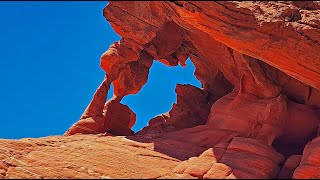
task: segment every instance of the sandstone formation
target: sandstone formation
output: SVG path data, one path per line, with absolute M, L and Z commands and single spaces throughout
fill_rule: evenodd
M 300 179 L 316 178 L 316 179 L 320 178 L 320 174 L 319 170 L 320 166 L 320 138 L 318 137 L 307 144 L 304 149 L 303 154 L 301 158 L 301 161 L 299 165 L 294 172 L 293 177 L 293 178 Z
M 92 100 L 79 120 L 61 137 L 51 137 L 39 139 L 24 139 L 17 141 L 0 140 L 2 146 L 0 156 L 0 178 L 24 177 L 39 178 L 81 178 L 85 177 L 108 178 L 251 178 L 319 178 L 320 158 L 320 127 L 320 1 L 279 2 L 217 1 L 139 1 L 129 2 L 111 1 L 103 10 L 103 15 L 113 28 L 122 38 L 119 42 L 114 42 L 101 57 L 100 66 L 106 73 L 104 80 L 95 93 Z M 155 60 L 169 66 L 185 66 L 189 57 L 196 68 L 194 75 L 201 82 L 202 88 L 180 84 L 176 86 L 177 101 L 170 110 L 151 119 L 146 127 L 135 134 L 131 129 L 136 121 L 136 115 L 129 107 L 120 103 L 124 96 L 138 93 L 147 82 L 150 68 Z M 111 100 L 106 100 L 109 88 L 112 83 L 114 87 L 114 94 Z
M 156 132 L 167 132 L 180 129 L 193 127 L 198 125 L 202 125 L 206 124 L 212 103 L 209 98 L 210 94 L 198 88 L 191 85 L 185 85 L 177 84 L 175 91 L 177 95 L 177 103 L 174 103 L 171 110 L 168 113 L 162 114 L 154 118 L 149 121 L 149 125 L 140 131 L 139 134 L 142 134 Z
M 293 155 L 291 156 L 287 159 L 285 163 L 281 169 L 281 170 L 278 176 L 278 179 L 291 179 L 292 176 L 295 170 L 299 165 L 301 160 L 301 155 Z
M 114 29 L 122 38 L 120 42 L 115 42 L 101 58 L 101 68 L 105 70 L 110 83 L 114 84 L 115 89 L 114 98 L 121 98 L 126 95 L 137 93 L 147 81 L 149 69 L 153 60 L 158 60 L 168 66 L 185 66 L 186 59 L 190 57 L 196 68 L 195 75 L 203 85 L 201 89 L 188 85 L 176 85 L 177 101 L 169 112 L 157 116 L 149 121 L 149 125 L 136 134 L 143 136 L 161 133 L 163 137 L 194 143 L 209 150 L 198 157 L 192 157 L 175 168 L 175 172 L 201 178 L 232 178 L 261 178 L 290 177 L 301 160 L 292 158 L 301 156 L 306 143 L 316 137 L 319 124 L 320 92 L 320 68 L 318 61 L 320 57 L 320 11 L 320 2 L 195 2 L 191 1 L 155 2 L 110 2 L 102 12 Z M 132 122 L 129 117 L 119 118 L 118 122 L 126 127 Z M 218 156 L 211 152 L 222 145 L 226 146 L 224 152 Z M 102 131 L 117 135 L 127 135 L 123 130 L 117 134 L 104 127 Z M 112 115 L 103 121 L 116 123 Z M 101 132 L 101 126 L 97 126 L 96 131 Z M 91 117 L 101 114 L 101 110 L 93 115 Z M 74 132 L 81 133 L 89 133 L 81 130 Z M 72 126 L 69 131 L 73 132 Z
M 155 148 L 153 143 L 143 143 L 137 142 L 121 137 L 115 137 L 99 135 L 76 135 L 67 137 L 57 136 L 35 139 L 22 139 L 18 141 L 12 140 L 0 140 L 0 179 L 5 178 L 11 179 L 16 178 L 40 179 L 47 178 L 57 179 L 58 178 L 95 178 L 99 179 L 122 178 L 149 178 L 153 179 L 166 176 L 178 178 L 189 177 L 186 175 L 176 175 L 170 171 L 178 164 L 180 160 L 153 150 Z
M 197 158 L 193 157 L 186 161 L 178 165 L 174 170 L 174 172 L 188 174 L 199 178 L 210 179 L 241 178 L 239 179 L 261 178 L 265 179 L 270 178 L 275 178 L 275 176 L 279 171 L 279 165 L 283 162 L 284 158 L 282 154 L 277 153 L 272 147 L 265 145 L 253 139 L 247 138 L 242 138 L 236 137 L 228 144 L 217 144 L 213 149 L 209 149 L 203 153 Z

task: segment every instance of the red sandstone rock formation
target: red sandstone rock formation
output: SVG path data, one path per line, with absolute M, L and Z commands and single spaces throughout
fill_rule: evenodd
M 0 141 L 4 148 L 0 149 L 0 178 L 23 177 L 41 178 L 46 177 L 64 177 L 75 178 L 79 177 L 178 178 L 310 178 L 319 177 L 319 137 L 320 103 L 320 2 L 247 2 L 179 1 L 151 1 L 117 2 L 112 1 L 103 9 L 103 15 L 122 39 L 112 44 L 102 56 L 100 66 L 106 73 L 105 79 L 98 88 L 93 98 L 80 119 L 65 133 L 66 137 L 54 137 L 47 139 L 11 141 Z M 138 93 L 147 81 L 150 67 L 155 59 L 168 66 L 184 66 L 188 56 L 196 67 L 195 76 L 203 84 L 201 89 L 188 85 L 176 85 L 177 101 L 169 112 L 157 116 L 149 121 L 149 125 L 135 135 L 131 129 L 136 120 L 135 113 L 127 106 L 119 103 L 124 96 Z M 106 103 L 106 99 L 110 84 L 114 84 L 114 97 Z M 47 160 L 53 155 L 53 164 L 35 160 L 38 158 Z M 88 149 L 94 155 L 82 157 Z M 126 138 L 110 137 L 113 135 L 126 135 Z M 74 135 L 78 134 L 103 134 L 107 136 L 93 135 Z M 71 147 L 63 152 L 63 146 Z M 45 151 L 50 155 L 44 155 L 40 153 Z M 97 168 L 89 171 L 91 166 Z M 64 172 L 61 176 L 54 174 Z M 46 167 L 45 171 L 38 167 Z M 89 165 L 81 167 L 83 163 Z
M 210 178 L 214 177 L 273 178 L 278 176 L 284 159 L 296 154 L 301 154 L 308 141 L 316 137 L 319 124 L 320 92 L 320 68 L 317 63 L 320 56 L 320 2 L 196 2 L 190 1 L 150 2 L 110 2 L 103 12 L 105 17 L 122 38 L 120 42 L 115 42 L 101 58 L 101 68 L 105 70 L 108 81 L 106 87 L 113 83 L 115 89 L 114 98 L 118 100 L 113 103 L 108 102 L 102 112 L 105 97 L 101 96 L 99 89 L 80 121 L 70 128 L 66 135 L 81 133 L 106 132 L 116 135 L 126 135 L 135 120 L 133 114 L 119 118 L 117 112 L 120 101 L 125 95 L 137 93 L 147 81 L 149 70 L 153 60 L 158 60 L 168 66 L 185 65 L 186 58 L 190 57 L 196 68 L 195 75 L 202 84 L 202 90 L 189 85 L 176 85 L 177 101 L 169 112 L 160 115 L 150 120 L 148 126 L 136 133 L 143 136 L 161 133 L 163 137 L 191 142 L 205 148 L 213 148 L 222 144 L 226 145 L 224 155 L 214 161 L 208 150 L 197 158 L 192 158 L 184 162 L 176 168 L 176 172 L 200 178 Z M 290 158 L 281 170 L 281 176 L 291 176 L 296 165 L 290 165 Z M 261 168 L 255 169 L 254 165 L 247 167 L 243 165 L 253 162 Z M 91 127 L 91 131 L 79 129 L 80 123 L 82 127 Z M 95 117 L 104 117 L 99 120 L 91 121 Z M 130 108 L 123 111 L 130 113 Z M 236 140 L 235 136 L 243 137 Z M 190 161 L 195 161 L 196 166 Z
M 121 137 L 116 137 L 96 135 L 74 135 L 69 137 L 59 136 L 55 136 L 43 138 L 14 140 L 0 140 L 0 179 L 22 179 L 26 178 L 31 179 L 61 179 L 65 178 L 76 179 L 92 178 L 96 179 L 115 178 L 119 179 L 124 178 L 128 179 L 132 178 L 136 179 L 141 178 L 149 179 L 164 178 L 191 178 L 187 175 L 174 174 L 171 171 L 181 160 L 169 156 L 163 153 L 154 151 L 155 145 L 152 143 L 144 143 L 135 141 Z
M 301 179 L 316 178 L 316 179 L 320 178 L 320 170 L 319 172 L 320 164 L 320 138 L 318 137 L 307 144 L 304 149 L 300 164 L 299 165 L 295 170 L 293 174 L 292 178 L 297 179 Z
M 212 179 L 223 178 L 221 179 L 230 178 L 250 179 L 261 178 L 265 179 L 268 178 L 275 178 L 280 169 L 278 165 L 283 162 L 284 158 L 281 154 L 277 153 L 272 147 L 265 145 L 253 139 L 247 138 L 242 138 L 236 137 L 228 144 L 225 143 L 221 144 L 217 144 L 213 149 L 209 149 L 196 158 L 193 157 L 188 160 L 183 162 L 177 166 L 174 170 L 174 172 L 182 174 L 182 173 L 191 175 L 199 178 Z
M 278 176 L 278 179 L 291 179 L 291 178 L 293 174 L 295 169 L 299 166 L 301 159 L 301 155 L 293 155 L 291 156 L 287 159 L 285 163 L 281 169 L 281 170 Z
M 148 126 L 142 129 L 139 133 L 140 134 L 152 133 L 157 132 L 164 132 L 175 131 L 180 129 L 193 127 L 198 125 L 202 125 L 206 124 L 212 103 L 211 98 L 209 93 L 191 85 L 185 85 L 177 84 L 175 91 L 177 95 L 177 103 L 174 103 L 171 110 L 168 113 L 162 114 L 150 120 Z

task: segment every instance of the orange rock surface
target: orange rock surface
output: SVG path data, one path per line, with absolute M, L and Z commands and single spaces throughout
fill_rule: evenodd
M 0 140 L 0 178 L 93 178 L 103 179 L 118 178 L 154 178 L 167 177 L 179 178 L 188 177 L 172 173 L 171 170 L 177 165 L 180 160 L 169 156 L 160 152 L 155 151 L 155 144 L 149 143 L 136 142 L 124 137 L 115 137 L 99 135 L 76 135 L 68 137 L 57 136 L 35 139 L 22 139 L 18 141 L 12 140 Z
M 62 136 L 12 141 L 8 140 L 0 140 L 0 178 L 86 178 L 220 178 L 314 178 L 319 177 L 320 158 L 319 154 L 320 84 L 320 2 L 314 1 L 305 2 L 237 1 L 220 2 L 212 1 L 149 1 L 121 2 L 111 1 L 103 10 L 103 15 L 113 28 L 122 38 L 119 42 L 114 42 L 101 57 L 100 66 L 106 73 L 104 80 L 95 93 L 92 100 L 78 121 Z M 138 93 L 147 82 L 150 68 L 155 60 L 169 66 L 186 66 L 186 58 L 190 58 L 196 69 L 194 74 L 201 83 L 203 88 L 180 84 L 176 86 L 177 101 L 169 112 L 161 114 L 151 119 L 146 127 L 135 134 L 131 129 L 136 120 L 136 115 L 129 107 L 120 103 L 124 96 Z M 107 93 L 111 84 L 115 85 L 113 98 L 106 102 Z

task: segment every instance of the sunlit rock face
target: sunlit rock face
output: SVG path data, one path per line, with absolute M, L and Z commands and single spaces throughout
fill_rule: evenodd
M 63 177 L 109 177 L 114 178 L 127 177 L 154 178 L 313 178 L 320 178 L 319 133 L 320 101 L 320 2 L 266 2 L 232 1 L 224 2 L 202 1 L 151 1 L 119 2 L 111 1 L 103 10 L 103 15 L 122 39 L 112 44 L 102 56 L 100 66 L 106 73 L 105 79 L 95 93 L 92 100 L 79 120 L 65 133 L 65 137 L 60 137 L 53 140 L 45 139 L 34 140 L 26 142 L 0 141 L 10 151 L 2 152 L 0 167 L 0 177 L 28 177 L 27 171 L 21 171 L 20 167 L 39 174 L 36 178 L 57 176 L 39 170 L 40 165 L 19 147 L 18 142 L 27 147 L 37 148 L 36 157 L 38 152 L 45 152 L 54 155 L 59 154 L 61 146 L 71 146 L 63 156 L 64 163 L 70 163 Z M 147 82 L 150 68 L 155 60 L 169 66 L 185 66 L 189 57 L 196 68 L 194 75 L 201 82 L 202 88 L 178 84 L 175 89 L 177 100 L 169 111 L 152 118 L 146 127 L 135 134 L 131 129 L 136 120 L 136 115 L 129 107 L 120 103 L 124 96 L 138 93 Z M 75 159 L 85 163 L 89 156 L 80 157 L 77 149 L 81 142 L 83 150 L 89 148 L 94 157 L 107 157 L 92 162 L 89 166 L 95 166 L 96 170 L 79 171 L 77 165 L 71 163 Z M 127 159 L 118 166 L 100 151 L 116 156 Z M 115 85 L 113 99 L 106 102 L 108 91 L 111 84 Z M 62 168 L 62 165 L 53 167 L 48 164 L 40 164 L 49 169 Z M 11 153 L 15 154 L 15 163 L 6 159 Z M 128 136 L 121 140 L 111 136 Z M 136 160 L 143 156 L 142 165 Z M 94 144 L 88 148 L 83 143 Z M 41 144 L 54 148 L 43 148 Z M 27 164 L 35 168 L 29 170 Z M 110 171 L 103 171 L 106 166 Z M 126 152 L 131 155 L 128 159 Z

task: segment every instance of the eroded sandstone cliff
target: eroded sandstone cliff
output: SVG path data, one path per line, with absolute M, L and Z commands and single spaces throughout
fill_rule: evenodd
M 65 134 L 66 141 L 73 139 L 75 134 L 104 134 L 125 136 L 134 142 L 153 143 L 153 150 L 175 159 L 170 161 L 154 176 L 149 176 L 136 169 L 126 177 L 135 177 L 136 173 L 141 173 L 142 178 L 152 177 L 163 178 L 284 178 L 320 178 L 319 124 L 320 112 L 320 2 L 313 1 L 307 2 L 242 2 L 230 1 L 226 2 L 200 1 L 152 1 L 118 2 L 112 1 L 103 9 L 103 15 L 113 28 L 122 38 L 119 42 L 115 42 L 101 57 L 101 67 L 106 73 L 105 79 L 96 91 L 93 98 L 80 119 Z M 195 76 L 203 84 L 201 89 L 188 85 L 176 85 L 177 101 L 169 112 L 157 116 L 150 120 L 148 126 L 135 134 L 131 129 L 136 120 L 136 115 L 128 106 L 121 104 L 121 99 L 126 95 L 138 93 L 147 82 L 150 67 L 155 60 L 169 66 L 184 66 L 188 57 L 196 67 Z M 114 84 L 114 97 L 106 103 L 106 99 L 110 84 Z M 6 170 L 3 177 L 11 177 L 13 169 Z M 93 135 L 82 135 L 78 137 L 96 137 Z M 114 174 L 110 173 L 110 177 L 121 177 Z

